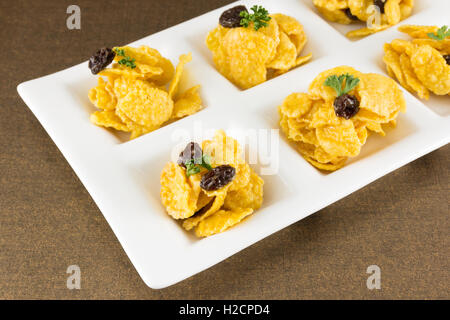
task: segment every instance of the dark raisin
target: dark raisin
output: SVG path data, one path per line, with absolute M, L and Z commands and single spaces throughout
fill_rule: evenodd
M 386 0 L 374 0 L 374 5 L 378 7 L 380 9 L 380 13 L 384 14 L 385 12 L 385 4 Z
M 244 11 L 248 12 L 245 6 L 244 5 L 241 5 L 234 7 L 223 12 L 219 19 L 219 21 L 220 25 L 226 28 L 236 28 L 241 26 L 240 23 L 241 19 L 240 12 Z
M 346 15 L 349 19 L 353 21 L 357 21 L 359 20 L 358 17 L 357 17 L 354 15 L 352 13 L 350 9 L 351 8 L 346 8 L 344 11 Z
M 359 107 L 360 103 L 356 97 L 352 95 L 346 94 L 345 94 L 336 98 L 334 102 L 334 107 L 335 113 L 338 117 L 342 117 L 348 120 L 349 119 L 356 115 L 359 110 Z
M 199 144 L 194 142 L 190 142 L 180 154 L 178 159 L 177 164 L 185 168 L 186 167 L 186 163 L 190 162 L 193 159 L 202 159 L 202 150 Z
M 109 48 L 100 48 L 94 55 L 90 57 L 89 62 L 89 67 L 92 73 L 93 74 L 97 74 L 108 66 L 113 60 L 115 56 L 115 54 L 113 50 Z
M 450 55 L 445 55 L 443 56 L 446 61 L 447 64 L 450 65 Z
M 236 169 L 231 166 L 227 165 L 223 165 L 216 167 L 211 170 L 202 176 L 200 183 L 201 188 L 207 191 L 217 190 L 225 186 L 232 181 L 236 173 Z

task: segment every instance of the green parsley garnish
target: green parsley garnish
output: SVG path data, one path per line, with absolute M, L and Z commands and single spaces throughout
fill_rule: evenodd
M 206 168 L 204 169 L 210 170 L 212 169 L 211 162 L 211 157 L 207 154 L 203 154 L 201 158 L 191 159 L 189 162 L 185 163 L 186 169 L 186 176 L 188 177 L 195 174 L 199 173 L 201 171 L 201 167 Z
M 445 25 L 443 26 L 437 30 L 436 34 L 433 33 L 429 33 L 427 34 L 429 38 L 440 41 L 444 40 L 445 38 L 450 36 L 450 29 L 448 28 L 449 27 Z
M 119 56 L 125 56 L 125 52 L 124 49 L 114 48 L 115 53 Z
M 340 96 L 348 93 L 349 92 L 358 85 L 360 81 L 359 78 L 356 78 L 349 74 L 344 74 L 339 76 L 333 75 L 328 77 L 324 83 L 325 86 L 328 86 L 334 89 L 339 97 Z M 344 79 L 345 81 L 345 85 L 343 88 Z
M 251 10 L 255 13 L 251 14 L 246 11 L 241 11 L 240 13 L 240 17 L 242 17 L 241 22 L 240 20 L 240 25 L 244 27 L 248 27 L 252 21 L 254 24 L 254 28 L 257 32 L 261 27 L 267 27 L 268 23 L 271 19 L 271 18 L 268 14 L 267 10 L 261 6 L 256 5 L 252 7 L 251 6 Z
M 126 55 L 124 49 L 114 48 L 114 50 L 117 56 L 120 56 L 125 57 L 117 62 L 121 65 L 123 65 L 132 69 L 136 68 L 135 59 L 130 57 Z

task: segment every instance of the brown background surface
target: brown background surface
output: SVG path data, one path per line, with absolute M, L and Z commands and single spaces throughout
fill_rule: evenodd
M 51 73 L 84 61 L 99 47 L 128 43 L 231 2 L 226 0 L 79 1 L 0 1 L 0 31 L 2 47 L 0 56 L 0 299 L 27 298 L 79 298 L 196 299 L 245 298 L 249 299 L 362 298 L 449 298 L 449 217 L 448 204 L 450 147 L 446 146 L 388 175 L 346 198 L 244 250 L 223 262 L 174 286 L 161 290 L 151 290 L 141 280 L 100 212 L 60 152 L 17 94 L 16 87 L 20 82 Z M 71 31 L 66 28 L 66 7 L 75 2 L 82 9 L 82 29 Z M 72 264 L 80 265 L 82 275 L 82 290 L 67 290 L 65 269 Z M 366 287 L 366 268 L 372 264 L 380 265 L 382 272 L 382 289 L 370 291 Z

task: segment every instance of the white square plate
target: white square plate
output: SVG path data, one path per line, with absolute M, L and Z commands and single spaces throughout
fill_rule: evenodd
M 359 41 L 350 41 L 343 36 L 340 30 L 317 15 L 307 0 L 285 0 L 281 1 L 257 1 L 271 12 L 286 13 L 298 19 L 304 25 L 309 41 L 304 53 L 313 52 L 313 60 L 307 64 L 249 90 L 239 90 L 215 70 L 210 53 L 204 43 L 207 32 L 216 26 L 222 8 L 140 40 L 130 45 L 146 44 L 157 49 L 176 64 L 179 54 L 193 52 L 193 61 L 188 64 L 185 86 L 194 83 L 202 84 L 201 94 L 206 108 L 202 111 L 129 142 L 122 136 L 91 124 L 88 116 L 95 109 L 88 100 L 88 90 L 97 84 L 85 63 L 54 74 L 20 84 L 17 91 L 47 131 L 75 171 L 104 215 L 140 275 L 147 285 L 153 288 L 162 288 L 180 281 L 217 263 L 265 237 L 317 211 L 407 163 L 448 143 L 450 118 L 449 97 L 433 98 L 424 104 L 404 90 L 408 112 L 399 116 L 397 128 L 389 131 L 386 137 L 371 136 L 359 156 L 349 161 L 348 165 L 334 173 L 323 174 L 307 163 L 285 139 L 276 137 L 280 163 L 268 163 L 279 167 L 277 174 L 263 176 L 265 183 L 265 200 L 262 208 L 250 218 L 229 231 L 200 240 L 183 230 L 178 223 L 167 215 L 159 200 L 159 176 L 164 165 L 175 153 L 173 148 L 193 139 L 200 140 L 208 136 L 207 129 L 225 129 L 229 135 L 235 135 L 244 144 L 248 144 L 246 129 L 278 129 L 278 117 L 276 108 L 288 94 L 307 90 L 308 85 L 319 72 L 340 65 L 349 65 L 364 72 L 386 73 L 381 59 L 383 43 L 401 36 L 395 27 Z M 450 5 L 448 1 L 422 1 L 415 10 L 414 15 L 402 23 L 415 24 L 444 24 Z M 250 7 L 255 1 L 239 1 Z

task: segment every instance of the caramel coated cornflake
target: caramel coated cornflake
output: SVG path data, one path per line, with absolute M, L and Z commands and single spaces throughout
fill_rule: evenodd
M 185 64 L 191 60 L 191 54 L 181 55 L 179 64 L 175 70 L 170 60 L 166 59 L 155 49 L 145 46 L 141 46 L 137 48 L 129 47 L 116 47 L 111 50 L 112 54 L 108 56 L 105 50 L 100 52 L 91 60 L 99 61 L 99 66 L 94 68 L 99 74 L 98 85 L 90 90 L 88 96 L 91 102 L 98 108 L 105 111 L 95 111 L 91 116 L 91 122 L 99 126 L 108 127 L 120 131 L 130 132 L 130 140 L 159 128 L 167 123 L 192 114 L 202 109 L 202 102 L 199 92 L 200 85 L 195 86 L 181 93 L 177 93 Z M 105 68 L 111 63 L 111 67 Z
M 223 130 L 218 130 L 212 140 L 204 140 L 201 147 L 195 143 L 191 142 L 180 155 L 180 159 L 177 164 L 170 162 L 164 168 L 161 175 L 161 200 L 168 214 L 176 219 L 182 219 L 182 226 L 186 231 L 194 230 L 197 237 L 204 237 L 225 231 L 261 207 L 263 200 L 263 188 L 264 182 L 242 158 L 242 148 L 236 140 L 226 135 Z M 211 181 L 207 181 L 214 173 L 218 170 L 220 174 Z M 204 165 L 201 158 L 208 157 L 208 164 Z M 197 166 L 197 170 L 192 170 L 192 166 Z M 226 172 L 219 169 L 226 167 Z

